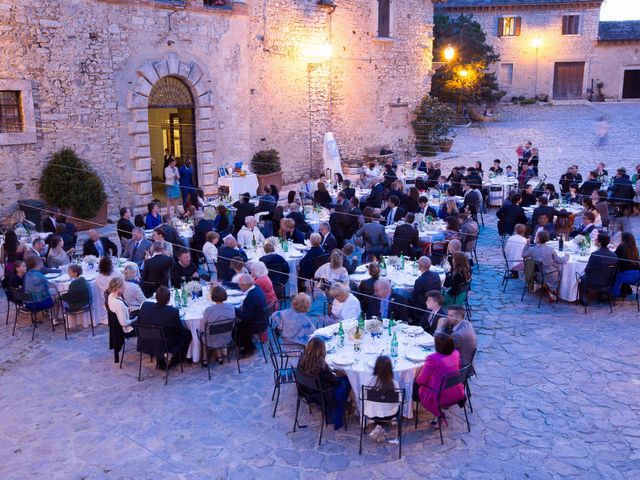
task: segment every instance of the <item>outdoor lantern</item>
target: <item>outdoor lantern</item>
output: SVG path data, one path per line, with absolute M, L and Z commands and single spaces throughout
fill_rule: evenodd
M 444 56 L 446 61 L 449 62 L 454 58 L 455 52 L 454 48 L 449 44 L 444 50 Z

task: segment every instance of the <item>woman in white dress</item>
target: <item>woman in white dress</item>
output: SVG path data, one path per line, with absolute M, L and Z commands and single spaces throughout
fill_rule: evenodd
M 181 197 L 179 182 L 179 172 L 176 166 L 176 161 L 173 157 L 168 165 L 164 170 L 165 183 L 166 187 L 166 192 L 168 207 L 167 213 L 171 214 L 172 207 L 174 211 L 174 215 L 178 216 L 178 204 Z
M 98 275 L 96 276 L 95 283 L 99 293 L 99 300 L 104 299 L 104 293 L 108 291 L 111 280 L 115 278 L 121 278 L 121 274 L 118 270 L 114 269 L 112 261 L 110 256 L 105 256 L 100 259 L 98 270 Z M 98 301 L 99 318 L 98 318 L 97 323 L 101 323 L 105 324 L 108 323 L 107 314 L 103 301 Z

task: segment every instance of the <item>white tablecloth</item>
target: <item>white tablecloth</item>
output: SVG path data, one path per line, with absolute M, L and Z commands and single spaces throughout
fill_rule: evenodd
M 244 193 L 247 192 L 253 197 L 257 194 L 258 184 L 258 180 L 256 174 L 250 174 L 243 177 L 226 176 L 218 178 L 218 186 L 225 186 L 229 188 L 229 195 L 235 198 Z
M 341 348 L 338 343 L 338 337 L 334 335 L 340 324 L 335 324 L 315 331 L 314 335 L 319 334 L 330 336 L 331 340 L 327 341 L 327 363 L 335 369 L 344 371 L 348 377 L 357 399 L 358 410 L 360 410 L 360 394 L 362 385 L 368 385 L 373 376 L 373 366 L 379 354 L 389 355 L 391 338 L 385 328 L 380 338 L 373 339 L 369 333 L 365 334 L 361 340 L 361 352 L 355 353 L 353 347 L 354 342 L 345 334 L 345 345 Z M 399 325 L 395 328 L 399 345 L 399 355 L 393 361 L 394 378 L 398 382 L 399 388 L 404 388 L 406 401 L 403 416 L 411 419 L 413 414 L 412 399 L 413 384 L 417 370 L 422 366 L 427 355 L 433 351 L 434 338 L 419 327 L 410 327 L 406 325 Z M 342 322 L 346 333 L 357 321 Z M 412 336 L 404 333 L 406 329 L 421 332 L 418 336 Z M 408 359 L 406 354 L 413 354 L 411 358 L 421 358 L 421 361 Z M 417 345 L 425 345 L 424 349 Z
M 91 298 L 91 307 L 94 325 L 103 324 L 108 324 L 103 294 L 100 290 L 95 281 L 97 274 L 97 264 L 94 270 L 90 270 L 86 264 L 82 264 L 83 272 L 82 276 L 87 282 Z M 67 266 L 61 267 L 63 273 L 59 276 L 55 278 L 49 278 L 49 280 L 57 289 L 61 295 L 69 291 L 70 279 L 66 272 Z M 91 318 L 87 312 L 81 315 L 69 315 L 69 328 L 72 328 L 81 323 L 85 329 L 90 326 Z
M 547 244 L 553 247 L 559 256 L 563 257 L 569 252 L 570 258 L 568 262 L 562 266 L 558 295 L 562 299 L 569 302 L 575 302 L 578 297 L 578 288 L 577 275 L 581 275 L 585 271 L 590 253 L 596 250 L 594 246 L 586 256 L 580 256 L 577 252 L 578 248 L 573 242 L 573 240 L 565 241 L 563 253 L 558 251 L 558 241 L 550 242 Z
M 446 229 L 446 223 L 442 221 L 437 221 L 430 225 L 425 225 L 423 230 L 419 230 L 419 238 L 420 242 L 429 243 L 434 241 L 438 241 L 443 239 L 443 233 Z M 393 225 L 385 228 L 385 231 L 391 243 L 393 240 L 395 230 L 398 224 Z
M 329 222 L 329 211 L 325 209 L 318 214 L 314 212 L 309 213 L 305 213 L 305 221 L 311 228 L 315 233 L 319 233 L 319 225 L 323 222 Z
M 405 270 L 397 270 L 393 267 L 387 264 L 387 275 L 379 278 L 386 278 L 392 282 L 392 287 L 396 290 L 412 291 L 416 280 L 420 274 L 417 267 L 417 261 L 414 272 L 414 262 L 409 260 L 405 260 Z M 349 279 L 357 285 L 362 281 L 371 278 L 367 269 L 367 265 L 363 265 L 356 268 L 356 272 L 351 275 Z M 444 283 L 445 276 L 445 271 L 442 267 L 432 266 L 430 270 L 440 274 L 441 283 Z M 390 257 L 384 257 L 386 261 Z
M 275 252 L 285 258 L 289 266 L 290 271 L 288 284 L 286 287 L 288 296 L 295 296 L 298 292 L 297 283 L 298 277 L 297 272 L 299 263 L 304 256 L 306 248 L 301 245 L 297 248 L 290 244 L 288 252 L 284 252 L 279 246 Z M 263 247 L 258 247 L 255 251 L 251 248 L 245 250 L 249 261 L 258 261 L 265 253 Z

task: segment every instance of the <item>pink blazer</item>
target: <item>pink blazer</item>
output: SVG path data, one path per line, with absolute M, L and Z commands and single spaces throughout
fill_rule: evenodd
M 437 417 L 442 413 L 438 410 L 437 394 L 443 377 L 448 374 L 454 373 L 460 369 L 460 359 L 458 350 L 454 350 L 452 354 L 447 356 L 439 353 L 434 353 L 426 357 L 424 365 L 420 373 L 416 379 L 416 382 L 419 386 L 419 397 L 423 407 Z M 457 386 L 444 390 L 441 397 L 441 404 L 445 406 L 454 404 L 461 400 L 464 396 L 464 388 L 462 384 Z
M 273 284 L 268 276 L 264 276 L 258 278 L 254 280 L 254 284 L 261 289 L 266 298 L 267 304 L 271 304 L 272 302 L 276 302 L 276 311 L 278 308 L 277 301 L 277 297 L 273 287 Z

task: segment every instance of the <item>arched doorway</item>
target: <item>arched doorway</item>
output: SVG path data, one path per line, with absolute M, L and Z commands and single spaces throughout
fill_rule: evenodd
M 164 198 L 165 192 L 163 185 L 164 157 L 167 150 L 176 157 L 178 168 L 188 159 L 192 161 L 194 172 L 193 184 L 198 185 L 196 141 L 195 116 L 195 107 L 194 100 L 189 87 L 179 78 L 172 76 L 164 76 L 153 84 L 148 96 L 148 109 L 149 139 L 154 198 Z

